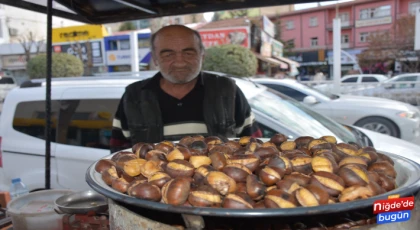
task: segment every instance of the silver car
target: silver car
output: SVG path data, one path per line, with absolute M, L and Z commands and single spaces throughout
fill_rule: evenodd
M 420 139 L 420 113 L 419 109 L 406 103 L 381 98 L 347 95 L 337 95 L 322 93 L 291 79 L 253 79 L 253 81 L 271 88 L 289 96 L 308 105 L 310 108 L 343 124 L 353 125 L 410 141 L 415 141 Z

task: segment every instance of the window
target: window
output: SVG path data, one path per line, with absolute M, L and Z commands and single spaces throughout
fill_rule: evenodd
M 341 36 L 341 43 L 344 44 L 348 44 L 349 42 L 349 35 L 345 34 Z
M 138 48 L 148 48 L 150 47 L 150 43 L 149 38 L 139 38 L 138 41 Z
M 410 2 L 409 7 L 408 9 L 411 15 L 415 15 L 416 14 L 416 10 L 419 6 L 420 8 L 420 2 Z
M 360 33 L 360 42 L 368 42 L 369 33 L 367 32 L 364 32 Z
M 117 108 L 119 101 L 118 99 L 99 99 L 95 100 L 52 100 L 52 141 L 59 143 L 78 146 L 105 149 L 109 149 L 109 141 L 111 134 L 113 116 Z M 18 131 L 37 138 L 44 139 L 45 131 L 45 101 L 32 101 L 18 104 L 13 121 L 13 128 Z M 56 131 L 56 126 L 59 129 Z
M 288 47 L 295 47 L 295 40 L 293 39 L 286 41 Z
M 347 13 L 341 13 L 339 14 L 339 18 L 340 18 L 342 22 L 349 22 L 350 21 L 349 14 L 350 13 L 345 12 Z
M 129 50 L 130 48 L 130 40 L 122 40 L 118 41 L 120 42 L 120 50 Z
M 259 127 L 262 133 L 264 139 L 265 138 L 270 138 L 274 136 L 274 135 L 278 133 L 274 130 L 260 123 L 258 123 L 258 127 Z
M 303 100 L 307 95 L 301 92 L 286 86 L 280 85 L 269 84 L 265 84 L 265 86 L 266 86 L 284 94 L 294 99 L 299 101 L 303 101 Z
M 115 40 L 111 40 L 113 41 L 108 41 L 109 46 L 109 50 L 118 50 L 118 42 Z
M 310 27 L 314 27 L 318 26 L 317 17 L 311 17 L 309 21 L 309 25 Z
M 318 46 L 318 38 L 316 37 L 312 38 L 311 39 L 311 47 L 314 47 Z
M 344 83 L 356 83 L 358 78 L 356 77 L 351 77 L 349 78 L 348 78 L 342 81 Z
M 0 84 L 13 84 L 15 83 L 13 79 L 14 78 L 6 77 L 0 77 Z
M 290 30 L 293 29 L 294 29 L 294 21 L 287 21 L 286 24 L 286 29 Z
M 391 6 L 389 5 L 385 5 L 387 6 L 382 6 L 375 8 L 362 9 L 360 12 L 360 19 L 368 19 L 382 17 L 390 16 L 391 14 Z
M 370 76 L 364 76 L 362 79 L 362 83 L 365 82 L 379 82 L 377 78 Z
M 17 131 L 40 139 L 45 140 L 45 119 L 46 115 L 45 108 L 45 101 L 31 101 L 29 102 L 22 102 L 17 105 L 14 115 L 13 122 L 13 128 Z M 57 117 L 60 106 L 60 101 L 52 100 L 51 103 L 51 118 L 52 122 L 51 127 L 51 141 L 55 143 L 55 135 L 56 131 Z

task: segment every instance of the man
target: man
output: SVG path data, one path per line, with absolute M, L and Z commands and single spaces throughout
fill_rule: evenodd
M 112 136 L 110 143 L 112 153 L 130 147 L 136 143 L 141 142 L 155 143 L 165 140 L 178 140 L 187 135 L 219 136 L 226 137 L 253 136 L 257 137 L 261 136 L 261 132 L 258 128 L 248 102 L 241 91 L 232 79 L 201 72 L 205 49 L 200 36 L 198 32 L 182 25 L 173 25 L 162 28 L 151 36 L 151 48 L 153 61 L 160 71 L 152 78 L 136 82 L 128 86 L 121 100 L 113 122 Z

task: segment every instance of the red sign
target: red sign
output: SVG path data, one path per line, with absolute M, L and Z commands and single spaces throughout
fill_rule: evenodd
M 227 44 L 235 44 L 243 46 L 250 49 L 249 35 L 250 37 L 249 28 L 247 27 L 236 27 L 234 28 L 207 29 L 199 30 L 203 43 L 206 48 L 213 46 Z
M 59 53 L 61 52 L 61 46 L 53 46 L 54 52 Z
M 373 206 L 373 210 L 374 214 L 388 212 L 393 212 L 405 210 L 412 210 L 414 207 L 414 198 L 413 196 L 411 197 L 397 198 L 393 199 L 383 200 L 378 200 L 374 202 Z

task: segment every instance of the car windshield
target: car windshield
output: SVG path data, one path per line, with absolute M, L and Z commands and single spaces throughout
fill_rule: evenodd
M 270 117 L 280 123 L 282 126 L 294 131 L 297 135 L 304 136 L 309 136 L 320 137 L 326 135 L 334 135 L 342 141 L 345 142 L 357 142 L 356 137 L 347 129 L 341 125 L 309 109 L 299 102 L 289 98 L 271 89 L 267 89 L 251 98 L 248 100 L 252 108 Z
M 319 98 L 323 100 L 333 100 L 338 98 L 340 97 L 336 95 L 328 92 L 319 90 L 315 88 L 302 84 L 300 84 L 299 88 L 303 89 L 303 90 L 311 92 L 311 94 L 315 97 Z

